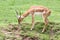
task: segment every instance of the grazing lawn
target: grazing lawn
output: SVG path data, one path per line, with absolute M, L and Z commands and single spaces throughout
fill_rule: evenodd
M 16 27 L 18 23 L 17 23 L 16 12 L 15 12 L 15 9 L 20 11 L 19 12 L 22 12 L 22 15 L 26 10 L 28 10 L 30 6 L 33 6 L 34 5 L 34 6 L 38 6 L 40 5 L 47 7 L 52 11 L 51 15 L 48 18 L 50 22 L 47 29 L 46 29 L 46 32 L 44 33 L 41 32 L 42 31 L 42 29 L 44 27 L 44 24 L 42 19 L 42 17 L 39 18 L 39 16 L 35 16 L 35 22 L 36 22 L 34 30 L 30 31 L 30 28 L 31 28 L 31 16 L 29 16 L 24 19 L 22 24 L 22 27 L 21 27 L 22 28 L 21 31 L 19 31 L 20 35 L 23 35 L 23 37 L 20 37 L 21 40 L 22 40 L 23 37 L 28 36 L 28 37 L 25 38 L 25 39 L 27 38 L 29 39 L 28 37 L 30 37 L 30 40 L 32 38 L 32 40 L 35 40 L 36 39 L 36 40 L 49 40 L 50 39 L 50 35 L 53 34 L 52 37 L 54 40 L 60 40 L 59 36 L 60 37 L 60 0 L 0 0 L 0 26 L 1 28 L 0 28 L 0 40 L 4 40 L 5 37 L 5 35 L 7 38 L 8 36 L 7 36 L 4 34 L 4 32 L 1 32 L 2 30 L 6 29 L 9 30 L 10 32 L 14 32 L 12 31 L 12 28 L 10 29 L 9 28 L 10 26 L 13 27 L 13 28 Z M 11 37 L 9 36 L 9 38 L 8 39 L 13 40 L 15 36 L 15 34 L 13 33 L 10 35 L 14 37 Z M 53 32 L 52 33 L 50 32 L 51 30 L 50 29 L 51 29 L 51 26 L 53 26 L 52 30 L 53 29 Z M 20 40 L 17 38 L 17 40 Z M 12 38 L 12 39 L 9 39 Z M 15 30 L 15 29 L 14 30 Z M 18 31 L 18 30 L 17 30 Z M 7 32 L 6 32 L 7 33 Z M 8 35 L 8 34 L 7 34 Z M 36 38 L 35 38 L 36 37 Z M 7 39 L 6 40 L 7 40 Z

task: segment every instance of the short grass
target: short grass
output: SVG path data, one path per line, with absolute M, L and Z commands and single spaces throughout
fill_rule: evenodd
M 16 18 L 15 8 L 16 10 L 19 10 L 19 12 L 22 12 L 22 15 L 25 11 L 28 10 L 28 9 L 30 6 L 34 5 L 34 6 L 39 6 L 40 5 L 50 8 L 51 11 L 52 11 L 51 15 L 49 16 L 49 21 L 53 23 L 54 22 L 54 23 L 60 23 L 60 0 L 0 0 L 0 26 L 3 26 L 6 27 L 6 25 L 7 25 L 11 23 L 11 24 L 17 24 L 17 18 Z M 40 32 L 36 32 L 36 31 L 40 31 L 40 28 L 39 28 L 41 25 L 38 24 L 38 25 L 36 25 L 36 27 L 37 29 L 34 30 L 33 31 L 27 31 L 27 36 L 30 33 L 30 35 L 32 36 L 32 35 L 35 35 L 35 33 L 37 33 L 37 35 L 39 35 L 39 38 L 41 36 L 42 40 L 49 40 L 49 37 L 48 37 L 49 35 L 47 33 L 42 34 L 42 33 L 40 34 Z M 26 17 L 23 21 L 24 23 L 30 23 L 31 24 L 31 16 Z M 39 18 L 39 16 L 37 16 L 35 17 L 35 22 L 44 22 L 42 21 L 42 17 Z M 1 36 L 0 36 L 0 39 L 2 40 L 3 37 L 4 36 L 4 34 L 0 33 Z M 55 40 L 60 40 L 59 36 L 60 37 L 60 35 L 57 36 L 57 37 L 55 38 Z M 56 25 L 54 27 L 59 28 L 60 25 Z M 26 30 L 29 30 L 29 28 L 28 27 L 30 27 L 30 25 L 27 25 L 28 26 Z M 38 27 L 38 26 L 40 26 Z M 42 24 L 42 23 L 41 23 Z M 2 34 L 2 35 L 1 34 Z
M 4 24 L 13 23 L 17 23 L 16 12 L 15 14 L 15 9 L 19 10 L 20 13 L 20 10 L 23 14 L 26 10 L 28 10 L 29 7 L 33 5 L 37 6 L 35 5 L 39 6 L 40 5 L 45 6 L 51 9 L 52 12 L 50 17 L 49 18 L 50 21 L 55 22 L 60 22 L 59 19 L 60 21 L 60 10 L 59 12 L 60 8 L 60 5 L 59 7 L 60 1 L 58 0 L 49 0 L 43 1 L 45 0 L 40 0 L 36 1 L 38 0 L 32 0 L 34 1 L 30 0 L 25 1 L 27 0 L 0 0 L 0 25 Z M 23 22 L 27 22 L 31 22 L 31 16 L 29 16 L 25 18 Z M 38 15 L 36 18 L 35 16 L 36 21 L 42 21 L 42 20 L 41 16 L 40 19 Z M 27 21 L 27 20 L 28 20 L 29 21 Z

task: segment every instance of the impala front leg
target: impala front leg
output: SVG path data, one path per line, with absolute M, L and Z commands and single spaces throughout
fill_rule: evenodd
M 34 14 L 32 14 L 32 24 L 31 31 L 33 29 L 35 24 L 34 19 Z
M 46 16 L 43 16 L 43 18 L 45 25 L 42 31 L 43 33 L 45 31 L 48 23 L 48 20 Z

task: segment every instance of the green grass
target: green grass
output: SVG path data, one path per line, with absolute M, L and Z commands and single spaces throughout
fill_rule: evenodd
M 44 0 L 38 0 L 38 1 L 37 0 L 34 0 L 32 1 L 32 0 L 27 0 L 27 1 L 26 0 L 0 0 L 0 24 L 17 23 L 17 19 L 15 15 L 17 14 L 15 13 L 15 9 L 19 10 L 19 12 L 22 11 L 23 14 L 25 11 L 28 10 L 29 7 L 33 5 L 37 5 L 38 7 L 39 5 L 45 6 L 51 9 L 52 13 L 51 13 L 51 16 L 49 18 L 50 21 L 52 21 L 52 22 L 60 22 L 59 20 L 60 20 L 60 11 L 59 10 L 60 10 L 60 6 L 59 5 L 60 4 L 60 1 L 59 0 L 46 0 L 45 2 Z M 23 22 L 28 22 L 29 21 L 29 22 L 31 22 L 31 17 L 28 16 L 27 18 L 25 18 L 25 20 Z M 41 17 L 40 18 L 38 17 L 35 18 L 36 19 L 36 21 L 42 21 L 42 18 Z M 28 21 L 26 21 L 27 19 Z M 30 20 L 29 20 L 30 19 Z
M 54 22 L 54 23 L 60 23 L 60 0 L 0 0 L 0 26 L 2 26 L 2 27 L 6 27 L 6 25 L 8 25 L 10 22 L 11 24 L 17 24 L 17 18 L 16 17 L 15 9 L 19 10 L 19 12 L 21 11 L 22 12 L 22 14 L 29 9 L 29 7 L 35 5 L 35 6 L 39 6 L 40 5 L 50 8 L 51 11 L 52 11 L 51 15 L 49 16 L 49 20 L 50 22 Z M 42 40 L 49 40 L 49 37 L 48 37 L 49 35 L 47 33 L 49 32 L 47 32 L 43 34 L 42 33 L 40 34 L 40 32 L 36 32 L 36 31 L 41 31 L 42 28 L 43 26 L 42 23 L 41 23 L 41 25 L 38 24 L 38 25 L 35 25 L 37 29 L 33 30 L 33 31 L 29 31 L 29 29 L 31 25 L 27 25 L 26 29 L 25 27 L 23 29 L 28 30 L 26 34 L 28 35 L 30 33 L 30 36 L 35 36 L 35 33 L 37 33 L 37 35 L 39 35 L 38 37 L 40 37 Z M 31 24 L 31 16 L 26 17 L 23 21 L 24 23 L 30 23 Z M 42 17 L 39 18 L 39 16 L 35 16 L 35 22 L 44 22 L 42 21 Z M 60 28 L 59 26 L 60 26 L 60 24 L 58 26 L 57 25 L 54 26 L 54 30 L 55 30 L 57 29 Z M 60 40 L 59 36 L 60 37 L 60 35 L 58 35 L 56 34 L 57 37 L 55 38 L 55 40 Z M 0 33 L 1 36 L 0 37 L 1 40 L 4 40 L 2 39 L 4 36 L 2 33 Z M 42 25 L 42 27 L 40 29 L 39 26 L 41 26 Z M 32 32 L 34 32 L 32 33 Z M 23 33 L 23 34 L 25 34 Z M 28 20 L 28 21 L 27 21 Z M 28 28 L 29 27 L 29 28 Z M 2 34 L 2 35 L 1 34 Z M 41 37 L 40 37 L 41 36 Z
M 20 35 L 23 35 L 23 38 L 24 36 L 28 36 L 28 37 L 34 38 L 34 37 L 38 37 L 39 38 L 39 40 L 50 40 L 50 37 L 53 37 L 54 40 L 60 40 L 60 23 L 51 22 L 51 23 L 49 23 L 48 27 L 46 28 L 46 31 L 44 33 L 41 32 L 44 26 L 44 23 L 41 22 L 38 22 L 35 24 L 34 30 L 31 31 L 30 28 L 31 28 L 31 24 L 28 23 L 24 23 L 21 25 L 21 30 L 19 32 L 17 32 L 18 30 L 15 29 L 17 28 L 17 24 L 8 24 L 8 25 L 5 25 L 5 27 L 3 26 L 3 27 L 0 27 L 0 31 L 1 31 L 1 33 L 0 33 L 0 38 L 1 38 L 1 40 L 3 40 L 4 38 L 8 38 L 8 39 L 14 38 L 16 34 L 20 34 Z M 12 32 L 12 34 L 7 34 L 7 36 L 5 35 L 5 33 L 9 32 L 9 31 Z M 2 30 L 4 30 L 5 31 L 4 29 L 7 29 L 8 31 L 7 32 L 4 32 L 2 33 Z M 53 28 L 52 29 L 53 29 L 53 32 L 51 31 L 51 24 Z M 12 31 L 15 30 L 16 34 Z M 16 38 L 18 39 L 20 38 L 21 39 L 21 37 Z M 10 27 L 12 27 L 11 29 Z M 18 28 L 20 28 L 19 26 Z M 53 35 L 51 33 L 53 33 Z M 2 29 L 2 30 L 1 29 Z M 6 36 L 6 37 L 5 36 Z

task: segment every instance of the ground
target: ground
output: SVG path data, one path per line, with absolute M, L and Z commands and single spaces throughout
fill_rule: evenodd
M 30 40 L 48 40 L 51 39 L 51 38 L 55 40 L 60 40 L 59 36 L 60 37 L 60 0 L 39 0 L 37 1 L 37 0 L 28 0 L 26 1 L 26 0 L 0 0 L 0 40 L 7 40 L 7 39 L 10 39 L 10 40 L 15 40 L 15 39 L 19 40 L 19 38 L 22 40 L 29 40 L 30 39 Z M 19 29 L 20 27 L 17 28 L 17 29 L 14 28 L 17 27 L 18 23 L 17 23 L 16 13 L 15 10 L 19 10 L 19 12 L 22 12 L 22 15 L 26 10 L 28 10 L 29 7 L 31 6 L 34 5 L 34 6 L 39 6 L 40 5 L 44 6 L 48 8 L 52 11 L 51 15 L 48 18 L 50 22 L 49 25 L 47 26 L 48 28 L 46 29 L 46 32 L 43 33 L 41 32 L 43 27 L 44 27 L 44 23 L 43 24 L 42 17 L 39 18 L 39 16 L 35 16 L 35 22 L 36 22 L 34 30 L 30 31 L 30 28 L 31 28 L 31 16 L 26 17 L 25 19 L 23 20 L 22 26 L 19 32 L 19 30 L 16 30 Z M 17 38 L 15 37 L 16 34 L 15 33 L 14 31 L 18 32 L 18 35 L 19 37 Z M 9 35 L 8 33 L 7 36 L 4 34 L 9 32 L 10 33 L 11 32 L 11 34 Z M 51 26 L 53 26 L 51 30 Z M 9 27 L 12 27 L 12 28 L 9 28 Z M 12 28 L 14 29 L 12 30 Z M 52 35 L 52 38 L 51 35 Z M 27 20 L 29 20 L 27 21 Z M 20 36 L 19 36 L 20 35 Z M 11 39 L 12 38 L 12 39 Z

